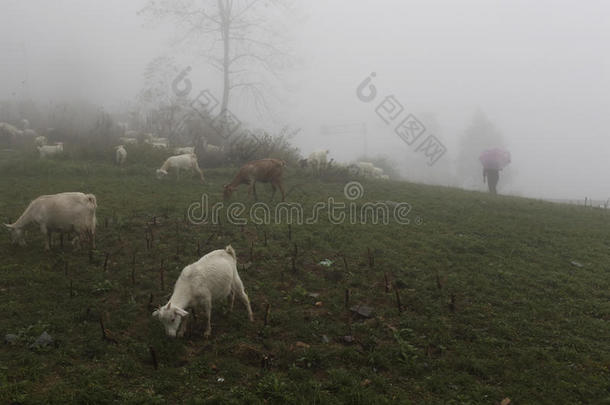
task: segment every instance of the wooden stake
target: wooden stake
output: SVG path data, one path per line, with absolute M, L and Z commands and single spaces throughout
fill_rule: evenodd
M 153 297 L 153 293 L 151 293 L 149 299 L 147 306 L 148 311 L 150 311 L 152 308 Z
M 132 286 L 135 286 L 135 273 L 136 257 L 136 253 L 134 250 L 132 260 L 132 267 L 131 276 Z
M 164 272 L 163 259 L 161 260 L 160 273 L 161 291 L 164 291 L 165 289 L 164 276 Z
M 342 255 L 343 262 L 346 273 L 347 272 L 349 271 L 348 265 L 345 255 Z
M 105 255 L 105 258 L 103 268 L 104 272 L 108 271 L 107 270 L 107 265 L 109 257 L 110 255 L 108 251 Z
M 399 291 L 398 289 L 395 289 L 396 300 L 397 306 L 399 313 L 402 313 L 402 306 Z
M 344 300 L 345 308 L 348 309 L 349 309 L 350 291 L 351 290 L 347 289 L 345 291 L 345 296 Z
M 153 364 L 155 370 L 158 370 L 158 362 L 156 353 L 153 347 L 151 346 L 149 346 L 149 350 Z
M 390 284 L 389 284 L 387 272 L 384 272 L 385 286 L 385 292 L 388 293 L 390 292 Z
M 267 303 L 264 318 L 264 326 L 267 326 L 268 324 L 270 309 L 271 306 L 270 303 Z

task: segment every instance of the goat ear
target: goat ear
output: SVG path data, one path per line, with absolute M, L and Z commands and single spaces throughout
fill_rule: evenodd
M 183 309 L 176 307 L 176 313 L 181 316 L 184 317 L 188 315 L 189 315 L 189 313 Z
M 4 226 L 8 229 L 12 230 L 13 228 L 13 226 L 9 224 L 4 224 Z
M 168 302 L 167 307 L 168 310 L 171 309 L 171 302 Z
M 153 310 L 152 316 L 154 317 L 158 317 L 159 315 L 159 310 L 155 310 L 154 312 Z

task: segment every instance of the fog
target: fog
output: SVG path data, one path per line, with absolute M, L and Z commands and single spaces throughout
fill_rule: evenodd
M 297 3 L 295 9 L 284 17 L 285 34 L 297 62 L 285 70 L 274 87 L 278 101 L 269 115 L 256 114 L 248 103 L 235 97 L 229 107 L 245 124 L 270 129 L 286 124 L 302 129 L 294 141 L 304 154 L 325 147 L 336 161 L 349 161 L 363 155 L 386 155 L 396 162 L 407 180 L 484 190 L 479 169 L 467 173 L 456 171 L 463 146 L 463 135 L 477 114 L 484 115 L 503 138 L 503 146 L 511 152 L 513 162 L 500 174 L 501 193 L 540 198 L 606 200 L 610 195 L 608 188 L 610 139 L 607 135 L 610 122 L 610 23 L 610 3 L 602 1 L 448 1 L 331 0 Z M 144 84 L 143 73 L 148 63 L 157 56 L 170 55 L 186 66 L 192 66 L 194 86 L 220 92 L 221 76 L 190 48 L 175 46 L 176 31 L 170 23 L 157 23 L 137 14 L 146 1 L 40 1 L 0 0 L 0 100 L 34 100 L 42 104 L 58 100 L 84 100 L 101 105 L 109 111 L 118 111 L 134 99 Z M 375 112 L 376 105 L 387 95 L 394 95 L 406 112 L 417 117 L 446 147 L 446 153 L 432 166 L 416 147 L 405 144 Z M 356 87 L 373 72 L 378 96 L 373 103 L 366 103 L 357 98 Z M 322 126 L 347 129 L 341 133 L 323 134 Z M 356 130 L 366 126 L 366 136 Z

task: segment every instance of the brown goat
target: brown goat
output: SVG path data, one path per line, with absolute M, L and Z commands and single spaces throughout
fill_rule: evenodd
M 279 188 L 282 194 L 282 201 L 285 201 L 285 194 L 282 183 L 282 177 L 284 168 L 286 164 L 283 160 L 269 158 L 254 161 L 247 163 L 240 168 L 231 183 L 224 185 L 224 198 L 228 199 L 236 188 L 242 184 L 249 184 L 249 194 L 254 194 L 254 198 L 257 199 L 255 184 L 258 181 L 267 183 L 271 183 L 272 189 L 272 199 L 275 194 L 277 188 Z

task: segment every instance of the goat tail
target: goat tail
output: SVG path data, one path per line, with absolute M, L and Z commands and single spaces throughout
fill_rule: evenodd
M 235 250 L 233 249 L 231 245 L 227 245 L 229 246 L 226 246 L 225 251 L 227 253 L 233 257 L 235 261 L 237 261 L 236 254 Z
M 86 194 L 87 200 L 91 203 L 94 208 L 97 208 L 97 203 L 95 195 L 91 194 Z

